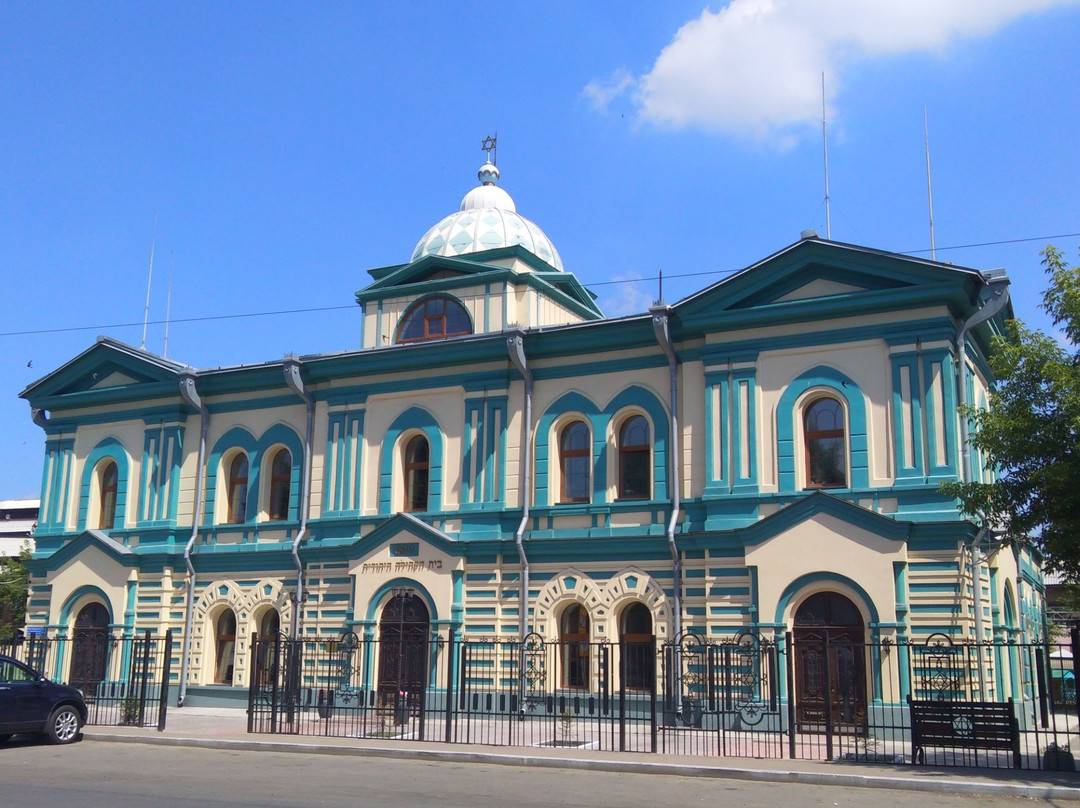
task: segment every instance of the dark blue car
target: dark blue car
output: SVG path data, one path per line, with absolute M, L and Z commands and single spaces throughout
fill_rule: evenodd
M 15 733 L 42 733 L 50 743 L 59 744 L 71 743 L 79 738 L 81 729 L 87 719 L 87 707 L 80 691 L 75 688 L 49 681 L 30 668 L 11 657 L 0 655 L 0 743 L 6 742 Z

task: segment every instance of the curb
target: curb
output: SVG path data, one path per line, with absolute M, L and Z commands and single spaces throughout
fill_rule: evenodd
M 713 778 L 759 782 L 782 782 L 824 786 L 903 790 L 908 791 L 1080 801 L 1080 788 L 1036 783 L 1029 784 L 999 783 L 953 779 L 928 779 L 842 773 L 740 768 L 604 759 L 581 759 L 433 749 L 403 749 L 388 747 L 367 747 L 220 739 L 100 734 L 85 734 L 87 740 L 117 743 L 131 743 L 241 751 L 255 751 L 419 760 L 542 768 Z

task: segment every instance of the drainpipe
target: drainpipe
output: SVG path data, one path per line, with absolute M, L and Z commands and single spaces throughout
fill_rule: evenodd
M 965 483 L 971 482 L 974 475 L 971 463 L 968 420 L 963 410 L 968 405 L 967 392 L 967 376 L 966 343 L 968 333 L 976 326 L 988 320 L 1000 312 L 1009 301 L 1008 279 L 990 281 L 991 296 L 982 307 L 963 323 L 956 338 L 958 363 L 958 398 L 961 415 L 960 422 L 961 466 L 960 471 L 961 481 Z M 971 576 L 973 588 L 973 604 L 977 644 L 982 644 L 984 631 L 981 598 L 981 542 L 990 531 L 984 516 L 982 526 L 971 546 Z M 981 699 L 986 697 L 987 687 L 985 669 L 980 657 L 978 668 Z
M 297 572 L 297 583 L 295 593 L 292 626 L 292 638 L 299 638 L 303 594 L 303 567 L 299 557 L 298 549 L 307 534 L 307 523 L 310 500 L 310 485 L 312 458 L 313 428 L 315 401 L 305 387 L 301 377 L 299 359 L 294 355 L 285 356 L 283 371 L 286 383 L 292 391 L 302 398 L 306 406 L 306 421 L 303 474 L 300 501 L 300 526 L 292 545 L 291 552 Z
M 529 519 L 531 494 L 532 434 L 531 424 L 534 377 L 528 366 L 523 343 L 523 335 L 519 332 L 507 338 L 509 358 L 523 377 L 525 385 L 522 436 L 524 445 L 522 483 L 522 517 L 514 535 L 514 539 L 522 571 L 520 599 L 519 655 L 518 662 L 518 693 L 519 715 L 522 721 L 525 717 L 526 663 L 525 656 L 526 652 L 525 643 L 529 626 L 529 564 L 523 542 L 523 536 Z
M 678 359 L 671 341 L 669 329 L 670 306 L 656 305 L 650 309 L 655 336 L 669 363 L 670 391 L 670 445 L 671 459 L 670 466 L 672 478 L 670 483 L 671 491 L 671 514 L 666 531 L 667 539 L 672 558 L 674 583 L 674 627 L 675 639 L 678 639 L 682 629 L 681 610 L 681 558 L 675 541 L 675 528 L 680 515 L 680 499 L 681 469 L 677 411 L 678 407 L 677 386 L 677 373 Z
M 515 543 L 522 569 L 520 630 L 520 639 L 523 644 L 528 631 L 529 583 L 529 564 L 523 542 L 523 536 L 530 514 L 532 449 L 532 435 L 531 424 L 534 377 L 528 366 L 524 350 L 522 333 L 507 338 L 507 346 L 510 359 L 524 378 L 525 389 L 523 429 L 524 457 L 523 482 L 522 489 L 523 511 L 522 517 L 514 536 Z
M 31 416 L 33 423 L 44 430 L 48 422 L 48 417 L 44 408 L 35 408 L 31 407 Z
M 181 661 L 180 688 L 177 706 L 183 707 L 186 696 L 196 580 L 196 574 L 191 558 L 194 546 L 199 536 L 199 521 L 201 517 L 203 492 L 205 477 L 205 457 L 206 439 L 210 417 L 208 409 L 201 400 L 196 388 L 194 372 L 189 371 L 181 373 L 179 392 L 184 403 L 200 412 L 200 437 L 198 449 L 194 504 L 191 533 L 185 548 L 183 556 L 188 575 L 185 621 Z

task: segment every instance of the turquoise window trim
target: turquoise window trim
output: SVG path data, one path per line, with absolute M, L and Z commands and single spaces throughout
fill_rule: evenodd
M 435 600 L 427 589 L 420 583 L 410 578 L 398 577 L 386 582 L 375 591 L 367 603 L 365 617 L 373 626 L 377 626 L 376 614 L 383 600 L 391 596 L 394 589 L 401 588 L 409 588 L 424 601 L 429 613 L 429 624 L 434 624 L 439 618 Z
M 399 342 L 399 330 L 402 323 L 418 308 L 422 306 L 428 301 L 434 299 L 447 299 L 461 307 L 469 321 L 469 334 L 477 334 L 473 314 L 459 297 L 447 291 L 433 291 L 415 298 L 399 316 L 391 329 L 392 335 L 389 341 L 393 344 L 404 344 Z M 445 338 L 437 337 L 430 340 L 417 340 L 417 342 L 436 342 Z
M 731 439 L 729 455 L 731 459 L 730 479 L 733 483 L 732 490 L 745 493 L 756 492 L 758 483 L 757 440 L 756 369 L 751 368 L 733 371 L 730 376 Z M 744 422 L 747 428 L 748 476 L 744 476 L 740 473 L 744 462 L 741 455 L 742 433 Z M 742 412 L 740 387 L 745 382 L 747 386 L 747 413 Z
M 382 445 L 380 467 L 379 512 L 384 515 L 397 512 L 392 503 L 393 481 L 400 437 L 407 432 L 418 431 L 424 434 L 429 442 L 429 469 L 428 512 L 442 511 L 443 432 L 434 416 L 425 409 L 414 406 L 399 414 L 388 429 Z
M 230 429 L 216 441 L 209 456 L 207 471 L 207 486 L 203 525 L 214 525 L 218 488 L 226 483 L 226 470 L 222 468 L 222 458 L 236 448 L 246 453 L 248 461 L 248 486 L 246 519 L 242 524 L 248 525 L 258 523 L 263 467 L 269 450 L 276 445 L 281 445 L 290 450 L 292 467 L 290 477 L 290 521 L 298 520 L 300 476 L 303 462 L 303 444 L 298 434 L 290 427 L 279 423 L 269 427 L 258 440 L 247 429 L 238 426 Z
M 901 356 L 893 355 L 892 362 L 893 435 L 895 450 L 894 467 L 894 476 L 898 483 L 907 480 L 914 482 L 923 482 L 926 475 L 924 452 L 923 398 L 924 394 L 920 380 L 920 369 L 914 353 Z M 908 450 L 904 438 L 904 421 L 902 387 L 902 368 L 907 368 L 909 373 L 910 404 L 913 466 L 904 466 L 904 460 Z
M 952 354 L 948 350 L 943 349 L 935 351 L 925 351 L 923 357 L 924 391 L 927 401 L 926 413 L 928 443 L 931 448 L 937 445 L 939 432 L 943 431 L 945 450 L 944 454 L 946 461 L 944 465 L 938 464 L 932 450 L 927 460 L 927 466 L 931 479 L 944 479 L 957 477 L 959 466 L 959 451 L 957 435 L 957 419 L 955 415 L 958 404 L 956 390 L 956 372 Z M 938 411 L 939 403 L 930 399 L 930 384 L 936 364 L 942 387 L 943 412 Z
M 77 530 L 82 531 L 87 529 L 87 519 L 90 500 L 93 495 L 93 489 L 95 472 L 101 462 L 107 459 L 113 460 L 117 466 L 117 487 L 115 507 L 116 518 L 114 524 L 116 528 L 123 529 L 126 524 L 126 505 L 129 477 L 128 451 L 118 439 L 110 437 L 99 442 L 89 454 L 84 465 L 80 487 L 80 497 Z
M 796 403 L 804 393 L 814 388 L 824 389 L 846 403 L 850 485 L 852 489 L 868 488 L 869 481 L 866 406 L 861 390 L 852 380 L 838 370 L 824 366 L 818 366 L 803 373 L 789 384 L 780 399 L 777 411 L 779 489 L 782 494 L 806 489 L 796 477 L 795 451 L 800 448 L 795 446 L 795 424 L 802 415 L 801 410 L 796 411 Z
M 279 422 L 267 429 L 259 440 L 258 457 L 260 466 L 267 466 L 265 469 L 259 468 L 269 478 L 271 469 L 266 464 L 272 462 L 275 446 L 287 448 L 290 453 L 291 468 L 290 473 L 290 489 L 288 521 L 298 521 L 300 508 L 300 492 L 303 463 L 303 444 L 298 434 L 291 428 Z M 256 508 L 260 502 L 260 491 L 256 490 Z M 269 493 L 267 489 L 267 507 Z
M 87 597 L 99 599 L 108 612 L 110 627 L 116 624 L 112 603 L 104 591 L 96 585 L 86 584 L 75 589 L 65 600 L 60 610 L 59 617 L 59 623 L 66 628 L 74 629 L 72 625 L 74 605 L 79 601 Z
M 618 441 L 618 429 L 630 410 L 640 410 L 647 414 L 652 427 L 653 463 L 652 500 L 663 500 L 669 497 L 667 480 L 669 433 L 668 411 L 653 393 L 637 385 L 631 385 L 615 396 L 604 409 L 604 413 L 613 424 L 611 450 L 613 454 L 613 462 L 617 463 Z M 603 434 L 607 434 L 607 423 Z
M 870 616 L 869 623 L 877 624 L 881 622 L 875 604 L 867 592 L 860 584 L 844 575 L 827 571 L 820 571 L 802 575 L 790 583 L 784 590 L 778 601 L 774 616 L 774 622 L 785 626 L 784 615 L 789 610 L 789 606 L 794 597 L 813 584 L 828 583 L 840 584 L 847 587 L 861 599 Z
M 559 436 L 553 432 L 555 422 L 565 420 L 568 424 L 573 416 L 580 415 L 589 427 L 592 434 L 593 448 L 593 504 L 606 503 L 606 482 L 600 483 L 599 500 L 597 496 L 597 478 L 602 475 L 606 481 L 606 453 L 602 452 L 597 458 L 597 431 L 604 435 L 605 416 L 594 403 L 580 392 L 572 391 L 561 396 L 547 408 L 537 421 L 535 440 L 534 502 L 536 506 L 541 507 L 558 504 L 559 491 L 550 491 L 551 465 L 559 462 Z
M 40 522 L 39 528 L 63 529 L 68 509 L 70 490 L 70 474 L 73 458 L 74 440 L 70 438 L 49 440 L 46 445 L 47 461 L 43 468 L 42 489 L 42 511 L 47 517 Z
M 489 502 L 505 502 L 506 435 L 508 411 L 508 401 L 506 397 L 487 399 L 487 422 L 485 432 L 485 444 L 487 448 L 484 457 L 484 472 L 485 476 L 484 499 Z M 499 472 L 497 475 L 495 465 L 498 458 Z M 496 421 L 499 425 L 499 430 L 496 435 Z

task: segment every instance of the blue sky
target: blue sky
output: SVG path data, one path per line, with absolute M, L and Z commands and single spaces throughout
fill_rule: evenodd
M 674 301 L 795 241 L 804 228 L 825 232 L 821 123 L 821 74 L 826 73 L 832 236 L 836 240 L 896 251 L 929 250 L 923 111 L 929 119 L 937 258 L 970 267 L 1008 269 L 1017 313 L 1033 325 L 1049 328 L 1037 306 L 1044 281 L 1038 253 L 1050 237 L 1075 263 L 1078 249 L 1080 3 L 1048 0 L 739 0 L 707 7 L 698 2 L 564 2 L 535 3 L 3 3 L 0 13 L 0 261 L 6 297 L 0 328 L 0 499 L 38 494 L 44 439 L 17 393 L 91 345 L 98 333 L 140 344 L 152 233 L 157 220 L 150 320 L 163 321 L 172 266 L 168 357 L 202 368 L 358 347 L 360 330 L 352 295 L 369 281 L 366 269 L 407 261 L 417 240 L 475 184 L 482 138 L 498 132 L 501 180 L 522 214 L 539 223 L 608 315 L 642 311 L 657 294 L 656 274 L 664 272 L 664 299 Z M 183 322 L 187 319 L 337 306 L 323 312 Z M 148 328 L 147 348 L 162 352 L 165 326 L 155 321 Z

